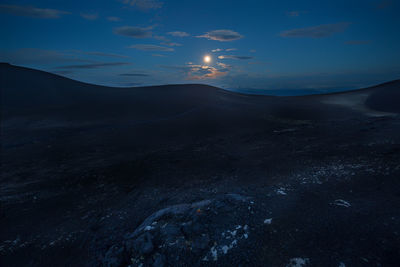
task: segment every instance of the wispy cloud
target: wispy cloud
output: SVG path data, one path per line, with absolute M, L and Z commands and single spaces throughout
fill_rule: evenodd
M 188 65 L 180 66 L 164 66 L 166 65 L 160 66 L 160 67 L 172 70 L 177 71 L 183 75 L 184 75 L 185 79 L 188 80 L 195 80 L 214 79 L 225 76 L 229 73 L 230 67 L 229 65 L 221 63 L 217 63 L 217 67 L 202 65 L 198 65 L 191 63 L 186 64 Z
M 121 76 L 125 76 L 140 77 L 145 77 L 149 76 L 148 74 L 138 73 L 123 73 L 119 75 Z
M 300 11 L 289 11 L 291 12 L 287 12 L 287 15 L 291 17 L 298 17 L 300 15 Z
M 93 69 L 106 67 L 110 67 L 128 65 L 132 63 L 124 62 L 105 62 L 103 63 L 95 63 L 87 64 L 71 65 L 61 66 L 57 68 L 59 69 Z
M 153 38 L 160 41 L 169 42 L 170 40 L 164 36 L 159 35 L 155 35 L 154 37 L 153 35 Z
M 249 56 L 244 56 L 228 55 L 222 55 L 217 57 L 220 59 L 228 59 L 243 60 L 253 59 L 253 57 Z
M 351 41 L 346 41 L 345 44 L 352 45 L 364 45 L 369 44 L 372 42 L 369 40 L 349 40 Z
M 97 13 L 91 13 L 93 14 L 85 13 L 81 13 L 81 15 L 80 13 L 81 17 L 87 20 L 92 20 L 92 21 L 97 19 L 99 17 Z
M 237 51 L 237 50 L 236 48 L 232 48 L 224 49 L 216 48 L 218 49 L 214 49 L 210 51 L 214 53 L 218 52 L 227 51 L 225 52 Z
M 159 9 L 160 8 L 163 6 L 163 2 L 156 0 L 123 0 L 123 3 L 128 5 L 136 7 L 141 10 Z
M 133 45 L 128 48 L 132 48 L 143 51 L 160 51 L 165 52 L 174 51 L 174 49 L 170 47 L 158 46 L 159 45 L 145 44 L 136 44 L 138 45 Z
M 176 37 L 184 37 L 191 36 L 187 33 L 182 31 L 175 31 L 171 32 L 169 32 L 166 34 Z
M 299 17 L 300 15 L 308 13 L 309 12 L 305 11 L 293 10 L 294 11 L 290 11 L 286 13 L 288 15 L 286 16 L 293 17 Z
M 123 26 L 114 29 L 114 33 L 120 35 L 137 38 L 150 38 L 152 35 L 151 29 L 153 28 L 152 26 L 148 27 L 144 27 L 128 26 Z
M 232 68 L 232 66 L 224 63 L 219 62 L 216 64 L 224 69 L 228 70 Z
M 23 16 L 36 18 L 53 19 L 59 18 L 64 14 L 69 14 L 69 12 L 53 9 L 43 8 L 39 8 L 31 6 L 9 5 L 0 5 L 0 12 L 3 13 L 19 16 Z
M 106 57 L 119 58 L 129 58 L 128 56 L 117 54 L 112 53 L 96 52 L 97 51 L 91 52 L 87 52 L 79 51 L 82 53 L 87 55 L 96 56 Z
M 211 40 L 222 41 L 226 42 L 227 41 L 232 41 L 237 40 L 242 38 L 244 37 L 240 34 L 234 31 L 230 30 L 213 30 L 215 31 L 211 31 L 199 36 L 197 36 L 195 37 L 201 38 L 205 38 Z
M 109 21 L 116 22 L 118 22 L 122 20 L 118 17 L 112 16 L 111 16 L 107 17 L 108 22 Z
M 169 42 L 165 42 L 161 43 L 162 45 L 173 46 L 181 46 L 183 45 L 179 43 Z
M 342 32 L 346 30 L 350 24 L 351 23 L 345 22 L 340 22 L 342 23 L 320 25 L 312 27 L 294 29 L 281 32 L 279 36 L 286 37 L 299 37 L 320 38 L 327 37 L 332 35 L 336 33 Z
M 221 77 L 222 77 L 228 74 L 229 70 L 227 65 L 221 64 L 223 65 L 217 65 L 221 68 L 216 68 L 211 66 L 197 65 L 188 65 L 189 69 L 187 78 L 189 80 L 196 80 L 211 79 L 215 79 Z

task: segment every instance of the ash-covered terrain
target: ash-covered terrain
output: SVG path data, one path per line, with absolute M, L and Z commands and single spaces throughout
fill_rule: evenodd
M 1 97 L 0 266 L 305 266 L 400 266 L 400 80 L 360 90 L 342 93 L 297 97 L 278 97 L 237 94 L 206 85 L 175 85 L 135 88 L 110 88 L 86 84 L 36 70 L 1 64 Z

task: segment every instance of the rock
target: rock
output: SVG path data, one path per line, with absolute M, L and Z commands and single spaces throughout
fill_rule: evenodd
M 237 201 L 245 201 L 249 198 L 244 196 L 243 196 L 239 194 L 233 193 L 229 193 L 231 194 L 226 194 L 226 197 L 230 198 Z
M 168 223 L 163 229 L 162 227 L 160 233 L 165 236 L 176 236 L 181 234 L 181 232 L 179 228 L 176 224 L 170 223 Z
M 186 235 L 190 235 L 192 232 L 191 227 L 192 229 L 192 223 L 193 223 L 192 221 L 188 221 L 188 222 L 183 223 L 181 227 L 182 232 Z
M 126 243 L 126 247 L 128 251 L 132 251 L 133 250 L 141 254 L 149 254 L 153 251 L 154 247 L 153 242 L 153 237 L 150 233 L 146 232 L 145 232 L 136 239 L 132 241 L 127 241 Z
M 164 216 L 170 215 L 174 216 L 176 215 L 183 214 L 190 210 L 191 206 L 190 204 L 181 204 L 177 205 L 174 205 L 158 211 L 154 213 L 145 219 L 143 223 L 131 234 L 127 235 L 126 238 L 131 238 L 135 237 L 141 233 L 144 229 L 146 226 L 150 225 L 155 221 Z
M 169 223 L 163 228 L 160 228 L 160 233 L 163 238 L 166 242 L 174 242 L 178 237 L 182 235 L 182 234 L 179 227 L 175 224 Z
M 204 232 L 205 228 L 204 224 L 203 224 L 197 219 L 188 222 L 183 225 L 182 228 L 183 233 L 188 236 L 202 234 L 200 233 Z
M 191 208 L 202 208 L 211 204 L 213 202 L 210 200 L 201 200 L 203 201 L 199 201 L 191 204 Z
M 210 242 L 210 239 L 208 234 L 203 234 L 194 239 L 192 247 L 196 250 L 203 250 L 207 248 Z
M 124 248 L 116 245 L 114 245 L 108 250 L 103 260 L 103 266 L 108 267 L 118 267 L 122 265 L 123 261 L 123 256 Z
M 164 255 L 157 253 L 154 258 L 154 260 L 153 267 L 164 267 L 166 263 L 166 259 Z

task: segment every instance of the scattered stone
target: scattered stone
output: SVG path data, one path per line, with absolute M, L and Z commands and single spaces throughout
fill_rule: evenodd
M 335 200 L 333 204 L 338 206 L 342 206 L 347 208 L 351 206 L 351 204 L 350 203 L 346 201 L 341 199 L 336 199 L 338 200 Z
M 272 218 L 268 218 L 270 219 L 265 219 L 264 222 L 264 224 L 271 224 L 272 222 Z
M 286 267 L 300 267 L 308 265 L 309 261 L 309 259 L 307 258 L 292 258 L 291 260 L 290 258 L 289 264 L 286 265 Z
M 286 191 L 285 193 L 285 188 L 282 188 L 282 187 L 276 190 L 276 192 L 277 194 L 282 195 L 287 195 Z
M 216 248 L 217 244 L 213 244 L 215 245 L 210 249 L 211 255 L 214 261 L 217 261 L 218 259 L 218 253 Z
M 225 245 L 221 248 L 224 254 L 228 254 L 227 253 L 229 249 L 229 247 Z

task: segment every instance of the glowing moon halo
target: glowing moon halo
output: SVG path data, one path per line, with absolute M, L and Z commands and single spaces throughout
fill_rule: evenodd
M 211 56 L 207 55 L 203 57 L 205 58 L 203 59 L 205 63 L 210 63 L 211 61 Z

